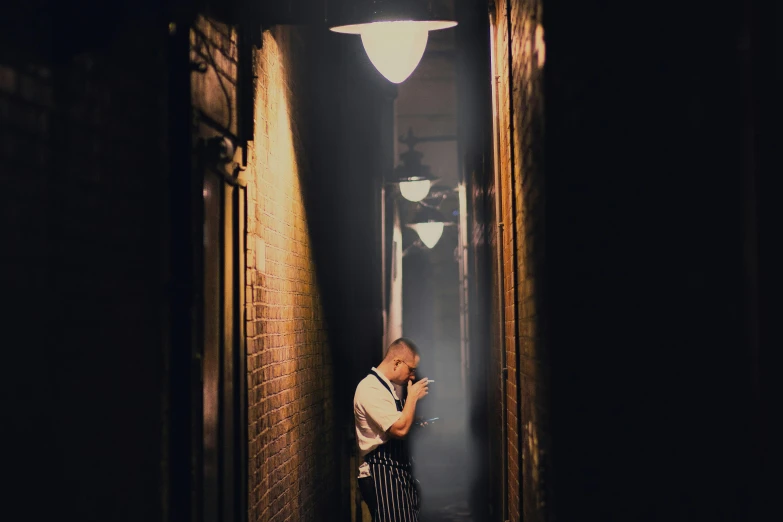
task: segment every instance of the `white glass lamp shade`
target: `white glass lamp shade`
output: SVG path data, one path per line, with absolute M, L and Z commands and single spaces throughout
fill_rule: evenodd
M 361 34 L 362 43 L 371 61 L 378 71 L 392 83 L 399 84 L 409 77 L 418 65 L 425 50 L 428 38 L 428 29 L 418 22 L 379 22 L 370 24 Z
M 441 21 L 421 21 L 401 20 L 399 21 L 385 21 L 341 26 L 330 28 L 335 32 L 360 35 L 364 48 L 373 64 L 380 73 L 390 81 L 397 84 L 402 82 L 410 76 L 420 62 L 426 47 L 429 31 L 448 28 L 455 26 L 457 22 Z
M 441 237 L 444 229 L 444 222 L 427 222 L 425 223 L 419 223 L 411 225 L 418 234 L 421 241 L 430 249 L 436 245 Z
M 406 199 L 413 202 L 418 202 L 425 198 L 429 193 L 431 185 L 431 181 L 427 179 L 423 179 L 421 180 L 416 180 L 400 181 L 399 186 L 401 195 Z

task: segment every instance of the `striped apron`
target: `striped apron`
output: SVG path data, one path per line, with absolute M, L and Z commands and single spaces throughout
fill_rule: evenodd
M 419 493 L 412 475 L 412 465 L 407 440 L 390 438 L 386 443 L 380 445 L 364 457 L 364 461 L 369 464 L 374 486 L 375 502 L 367 502 L 373 515 L 373 522 L 418 522 Z M 370 371 L 384 386 L 394 396 L 387 383 L 373 371 Z M 402 411 L 405 403 L 405 398 L 401 400 L 395 400 L 397 411 Z M 366 501 L 373 494 L 369 492 L 365 497 Z

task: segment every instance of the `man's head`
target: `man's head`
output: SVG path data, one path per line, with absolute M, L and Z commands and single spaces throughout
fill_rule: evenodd
M 402 386 L 415 379 L 415 371 L 419 363 L 420 357 L 416 345 L 410 340 L 406 338 L 399 338 L 390 344 L 386 355 L 382 363 L 384 367 L 385 373 L 389 380 L 395 384 Z

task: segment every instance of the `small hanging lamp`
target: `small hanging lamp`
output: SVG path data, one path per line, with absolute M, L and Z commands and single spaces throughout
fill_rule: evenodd
M 428 206 L 421 206 L 408 226 L 416 231 L 422 243 L 431 249 L 436 245 L 442 236 L 445 224 L 445 219 L 440 211 Z
M 422 163 L 422 153 L 409 147 L 409 149 L 399 155 L 403 162 L 394 169 L 394 177 L 393 182 L 398 184 L 401 195 L 406 199 L 413 202 L 417 202 L 423 199 L 429 194 L 431 186 L 438 178 L 432 175 L 429 166 Z

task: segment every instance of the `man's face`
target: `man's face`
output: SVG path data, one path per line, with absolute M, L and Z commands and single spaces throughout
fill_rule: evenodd
M 407 385 L 407 383 L 415 379 L 415 372 L 420 360 L 418 355 L 415 356 L 409 352 L 403 357 L 398 358 L 395 362 L 395 376 L 394 383 L 402 386 Z

